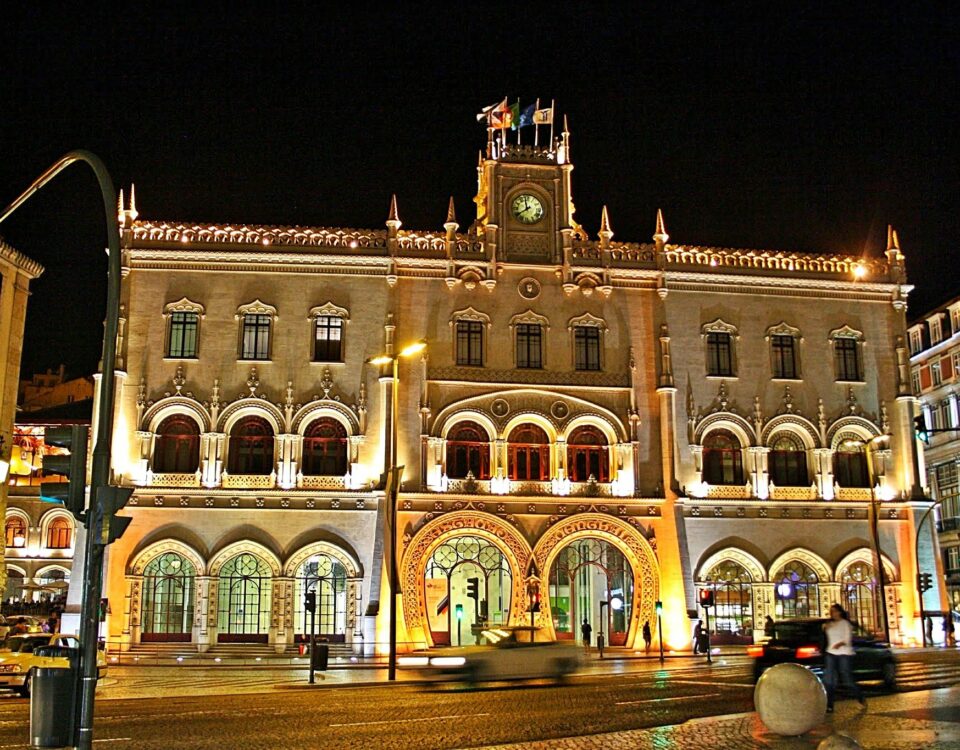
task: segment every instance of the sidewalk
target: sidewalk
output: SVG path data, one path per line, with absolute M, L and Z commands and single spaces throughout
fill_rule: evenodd
M 960 749 L 960 686 L 935 690 L 896 694 L 869 699 L 868 707 L 863 709 L 854 701 L 838 702 L 836 713 L 827 716 L 827 722 L 806 735 L 796 738 L 783 738 L 768 732 L 755 713 L 721 716 L 697 719 L 678 725 L 518 744 L 490 746 L 481 750 L 661 750 L 665 748 L 699 750 L 714 748 L 726 750 L 751 750 L 757 748 L 779 750 L 804 750 L 815 747 L 834 732 L 854 738 L 866 750 L 956 750 Z

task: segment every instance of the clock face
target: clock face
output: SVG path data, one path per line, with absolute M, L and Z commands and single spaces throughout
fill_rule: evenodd
M 512 215 L 521 223 L 531 225 L 539 222 L 542 218 L 544 213 L 544 209 L 542 204 L 538 198 L 529 194 L 520 194 L 513 199 L 511 206 Z

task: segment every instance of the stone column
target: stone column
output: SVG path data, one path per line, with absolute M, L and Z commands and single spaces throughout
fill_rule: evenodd
M 838 582 L 822 582 L 818 584 L 819 595 L 820 617 L 828 617 L 830 606 L 835 603 L 841 603 L 841 584 Z
M 832 467 L 833 455 L 833 450 L 829 448 L 818 448 L 813 451 L 816 469 L 815 480 L 819 496 L 825 500 L 830 500 L 834 499 L 834 484 Z
M 277 481 L 277 486 L 282 489 L 289 489 L 296 486 L 297 463 L 295 449 L 298 435 L 290 434 L 282 434 L 277 436 L 277 463 L 276 467 Z
M 675 446 L 676 442 L 675 428 L 676 410 L 675 400 L 676 394 L 676 388 L 671 385 L 657 388 L 657 393 L 659 405 L 660 442 L 662 481 L 664 497 L 675 499 L 678 495 L 679 485 L 677 477 L 677 458 Z M 702 461 L 702 447 L 696 446 L 700 450 L 696 451 L 698 470 Z
M 121 635 L 121 651 L 129 650 L 130 646 L 140 642 L 141 627 L 140 618 L 142 599 L 142 590 L 143 576 L 125 576 L 126 587 L 123 623 Z
M 775 610 L 774 583 L 770 582 L 754 582 L 752 586 L 755 636 L 763 634 L 763 625 L 767 616 L 776 619 Z
M 435 491 L 441 491 L 445 488 L 443 480 L 446 474 L 445 459 L 445 447 L 446 441 L 444 438 L 432 437 L 427 437 L 426 440 L 427 445 L 425 466 L 426 472 L 426 480 L 428 488 Z
M 752 470 L 752 489 L 755 497 L 766 500 L 769 496 L 769 487 L 768 458 L 769 448 L 762 446 L 752 446 L 747 448 L 747 452 L 750 457 L 750 462 Z
M 201 438 L 205 450 L 201 452 L 201 471 L 202 475 L 201 482 L 204 487 L 212 488 L 220 486 L 222 474 L 222 458 L 225 433 L 204 433 Z
M 218 578 L 198 575 L 195 579 L 196 591 L 194 624 L 192 636 L 198 651 L 203 654 L 216 642 L 217 626 L 217 592 Z
M 283 653 L 288 645 L 293 643 L 294 637 L 294 618 L 295 608 L 293 599 L 295 590 L 295 579 L 291 577 L 281 576 L 273 579 L 272 623 L 273 639 L 273 644 L 277 653 Z

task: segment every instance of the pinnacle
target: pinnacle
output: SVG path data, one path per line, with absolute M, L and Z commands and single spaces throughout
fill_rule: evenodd
M 654 241 L 662 239 L 664 243 L 670 238 L 666 231 L 662 211 L 658 207 L 656 219 L 656 229 L 653 237 Z
M 601 233 L 608 233 L 612 236 L 613 233 L 610 224 L 608 209 L 605 204 L 602 209 L 601 221 L 600 230 Z
M 387 221 L 388 226 L 394 223 L 398 228 L 401 224 L 398 214 L 396 194 L 392 194 L 391 199 L 389 213 Z
M 887 238 L 887 251 L 895 250 L 899 250 L 899 242 L 896 230 L 890 225 L 888 225 Z
M 456 224 L 457 222 L 455 211 L 455 207 L 454 198 L 451 196 L 449 200 L 447 215 L 445 224 Z

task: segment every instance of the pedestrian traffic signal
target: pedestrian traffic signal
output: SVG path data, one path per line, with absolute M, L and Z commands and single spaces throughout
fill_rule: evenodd
M 68 478 L 67 482 L 41 483 L 41 498 L 49 501 L 62 503 L 78 521 L 85 522 L 87 457 L 89 429 L 86 425 L 45 428 L 44 444 L 67 449 L 70 454 L 44 455 L 42 459 L 42 470 L 48 474 L 57 474 Z
M 455 615 L 457 620 L 460 621 L 463 619 L 463 604 L 459 603 L 455 605 Z
M 304 596 L 304 607 L 305 611 L 312 613 L 316 613 L 316 593 L 313 591 L 307 591 Z
M 914 416 L 915 433 L 917 438 L 926 444 L 929 444 L 930 440 L 930 433 L 926 425 L 926 421 L 923 415 Z
M 476 577 L 467 578 L 467 597 L 474 599 L 475 603 L 479 603 L 479 579 Z
M 928 572 L 922 572 L 918 574 L 918 588 L 921 594 L 933 588 L 932 578 L 932 574 Z
M 702 607 L 707 608 L 714 606 L 714 593 L 712 589 L 701 589 L 699 593 L 699 602 Z
M 662 611 L 662 601 L 658 600 L 655 603 L 655 611 L 658 616 L 661 615 Z
M 122 536 L 133 519 L 129 517 L 116 516 L 116 513 L 126 505 L 134 491 L 133 488 L 110 486 L 103 486 L 98 493 L 98 500 L 102 514 L 102 523 L 101 534 L 98 544 L 106 546 Z

